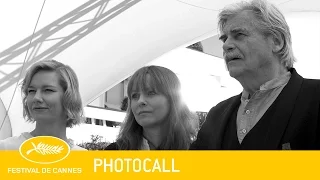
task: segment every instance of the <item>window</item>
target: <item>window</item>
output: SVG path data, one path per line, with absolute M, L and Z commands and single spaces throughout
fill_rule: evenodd
M 97 119 L 95 119 L 95 124 L 98 125 L 103 126 L 103 120 Z
M 106 120 L 106 126 L 111 127 L 118 127 L 122 124 L 119 122 L 110 121 Z
M 92 124 L 92 119 L 90 118 L 86 118 L 86 119 L 85 123 L 88 124 Z

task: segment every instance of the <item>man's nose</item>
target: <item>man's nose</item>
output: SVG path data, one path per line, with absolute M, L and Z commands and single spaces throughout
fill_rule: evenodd
M 225 42 L 223 44 L 223 51 L 225 52 L 229 52 L 235 49 L 235 45 L 234 44 L 230 38 L 227 38 Z

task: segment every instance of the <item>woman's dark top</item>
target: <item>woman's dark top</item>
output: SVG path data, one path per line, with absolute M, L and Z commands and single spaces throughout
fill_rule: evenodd
M 115 143 L 117 142 L 115 142 L 110 144 L 103 150 L 119 150 L 119 148 L 117 144 Z

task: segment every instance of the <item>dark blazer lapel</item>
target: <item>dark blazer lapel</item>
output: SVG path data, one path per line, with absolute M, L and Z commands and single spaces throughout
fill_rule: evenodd
M 263 149 L 278 149 L 281 140 L 285 131 L 294 109 L 295 103 L 299 93 L 303 80 L 303 79 L 292 67 L 291 71 L 291 77 L 287 85 L 286 85 L 273 104 L 276 106 L 272 107 L 273 114 L 266 112 L 266 117 L 263 116 L 262 118 L 267 118 L 266 120 L 271 122 L 265 135 L 265 141 L 259 141 L 265 143 L 264 145 L 260 144 Z
M 222 147 L 222 142 L 225 130 L 228 123 L 233 112 L 236 110 L 240 103 L 241 94 L 236 96 L 235 96 L 228 101 L 230 101 L 226 107 L 221 114 L 221 115 L 216 117 L 213 122 L 214 122 L 212 126 L 213 127 L 212 130 L 211 143 L 209 144 L 213 145 L 209 148 L 216 149 L 221 149 Z

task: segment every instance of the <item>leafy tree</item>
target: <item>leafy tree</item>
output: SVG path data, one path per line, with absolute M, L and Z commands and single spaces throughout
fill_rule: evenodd
M 91 135 L 91 141 L 89 142 L 85 142 L 77 145 L 84 148 L 88 150 L 103 150 L 111 143 L 107 142 L 102 142 L 102 138 L 104 137 L 97 135 Z

